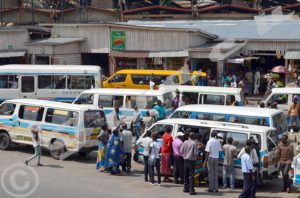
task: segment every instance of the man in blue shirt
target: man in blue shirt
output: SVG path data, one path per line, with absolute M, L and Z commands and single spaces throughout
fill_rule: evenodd
M 165 109 L 165 108 L 162 104 L 161 100 L 158 100 L 157 102 L 157 106 L 156 104 L 154 108 L 158 113 L 158 121 L 164 119 L 165 119 L 166 114 Z
M 141 124 L 143 117 L 142 118 L 142 114 L 138 109 L 136 105 L 134 108 L 134 110 L 135 110 L 133 114 L 132 127 L 133 125 L 133 131 L 136 136 L 136 140 L 138 140 L 141 135 Z
M 245 147 L 245 152 L 241 157 L 241 163 L 244 180 L 243 181 L 243 190 L 242 192 L 239 196 L 239 198 L 250 198 L 251 196 L 251 190 L 253 183 L 253 179 L 252 179 L 254 176 L 252 171 L 253 169 L 253 163 L 250 155 L 251 151 L 252 148 L 248 146 Z

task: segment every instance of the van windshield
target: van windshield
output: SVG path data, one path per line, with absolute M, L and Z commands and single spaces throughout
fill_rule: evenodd
M 87 110 L 89 111 L 85 111 L 84 116 L 84 124 L 85 128 L 93 128 L 102 127 L 106 126 L 106 122 L 105 115 L 103 111 L 95 110 Z

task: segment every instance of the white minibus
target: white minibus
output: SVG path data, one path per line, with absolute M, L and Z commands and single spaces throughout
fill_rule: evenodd
M 167 90 L 172 91 L 175 96 L 175 92 L 179 92 L 181 96 L 183 96 L 187 97 L 189 105 L 190 104 L 201 104 L 222 105 L 233 105 L 234 102 L 237 102 L 238 106 L 244 106 L 245 102 L 244 96 L 243 92 L 241 88 L 232 88 L 222 87 L 200 86 L 193 86 L 183 85 L 179 86 L 172 85 L 168 86 L 163 86 L 159 89 L 163 90 Z
M 87 89 L 96 88 L 101 87 L 102 80 L 101 79 L 101 68 L 98 66 L 72 65 L 4 65 L 0 67 L 0 102 L 9 99 L 21 98 L 40 99 L 59 101 L 70 102 L 74 100 L 78 94 Z
M 133 107 L 134 108 L 136 105 L 141 112 L 143 117 L 145 117 L 148 110 L 152 109 L 157 102 L 157 100 L 161 100 L 165 107 L 166 115 L 169 116 L 171 112 L 171 102 L 173 97 L 172 93 L 167 91 L 153 90 L 129 89 L 106 88 L 104 89 L 94 89 L 86 90 L 75 99 L 73 103 L 76 104 L 92 105 L 99 108 L 99 107 L 103 108 L 106 115 L 109 129 L 113 129 L 113 111 L 115 107 L 119 107 L 120 112 L 119 113 L 120 119 L 127 123 L 129 125 L 131 123 L 134 111 Z
M 172 130 L 171 134 L 174 139 L 178 132 L 188 133 L 187 131 L 196 133 L 197 134 L 201 134 L 203 143 L 206 144 L 210 137 L 211 131 L 217 131 L 218 135 L 223 136 L 223 144 L 227 143 L 227 137 L 233 137 L 233 143 L 237 148 L 237 152 L 238 154 L 245 145 L 247 140 L 251 138 L 257 141 L 257 145 L 259 149 L 260 156 L 260 173 L 263 179 L 272 179 L 276 177 L 278 172 L 278 166 L 276 166 L 277 161 L 275 155 L 278 149 L 277 145 L 279 140 L 279 135 L 274 127 L 256 126 L 243 124 L 229 123 L 213 121 L 202 120 L 182 119 L 167 119 L 156 122 L 148 129 L 153 133 L 158 133 L 159 141 L 162 142 L 162 136 L 168 126 Z M 235 159 L 234 162 L 235 171 L 237 180 L 242 180 L 243 176 L 241 170 L 241 164 L 240 159 Z M 221 151 L 220 156 L 219 165 L 219 175 L 221 178 L 222 174 L 224 157 L 224 153 Z M 138 150 L 139 154 L 143 152 L 143 148 L 139 146 Z M 203 164 L 203 158 L 201 161 L 197 162 L 197 164 Z M 146 133 L 145 133 L 139 138 L 144 138 Z
M 280 109 L 284 111 L 285 115 L 287 115 L 289 106 L 292 104 L 292 101 L 295 96 L 296 96 L 300 97 L 300 88 L 289 88 L 286 87 L 282 88 L 274 88 L 265 94 L 264 98 L 260 101 L 263 102 L 264 102 L 267 107 L 271 107 L 269 106 L 274 102 L 278 103 L 277 104 L 278 109 Z
M 40 138 L 42 147 L 48 148 L 52 157 L 56 159 L 64 159 L 72 154 L 76 152 L 85 153 L 96 149 L 99 144 L 97 138 L 102 127 L 106 127 L 106 120 L 104 112 L 96 108 L 58 102 L 32 99 L 15 99 L 13 100 L 5 100 L 0 106 L 0 149 L 5 150 L 9 149 L 12 143 L 27 144 L 32 146 L 32 141 L 31 126 L 35 124 L 39 125 L 41 129 Z
M 170 118 L 184 118 L 206 120 L 210 120 L 226 122 L 248 124 L 253 125 L 266 126 L 273 127 L 277 129 L 279 134 L 283 134 L 288 132 L 288 128 L 286 119 L 282 111 L 277 109 L 262 108 L 252 107 L 224 106 L 206 105 L 187 105 L 178 108 L 171 114 Z

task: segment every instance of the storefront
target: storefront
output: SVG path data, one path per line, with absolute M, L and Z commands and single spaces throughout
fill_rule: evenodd
M 287 77 L 289 81 L 291 81 L 300 80 L 300 50 L 290 50 L 286 52 L 284 57 L 286 61 L 286 65 L 288 66 L 288 70 L 290 71 L 289 75 Z

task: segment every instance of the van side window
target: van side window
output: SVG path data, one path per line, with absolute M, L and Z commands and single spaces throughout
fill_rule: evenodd
M 18 82 L 19 76 L 15 75 L 0 75 L 0 89 L 17 89 L 18 87 Z
M 262 142 L 261 144 L 262 139 L 260 134 L 255 134 L 251 133 L 250 136 L 250 140 L 251 138 L 255 140 L 255 143 L 256 141 L 259 149 L 260 150 L 261 150 Z
M 71 89 L 91 89 L 91 88 L 95 87 L 95 83 L 94 78 L 93 76 L 69 76 L 68 83 L 68 88 Z
M 80 97 L 76 99 L 75 104 L 93 104 L 94 100 L 94 94 L 83 94 L 79 96 Z
M 268 137 L 267 138 L 267 145 L 268 151 L 272 151 L 277 147 L 273 141 Z
M 150 129 L 151 133 L 157 133 L 159 134 L 159 138 L 163 138 L 162 137 L 167 127 L 170 127 L 172 132 L 173 130 L 173 126 L 171 125 L 161 124 L 157 124 L 155 125 Z
M 223 144 L 225 144 L 227 143 L 227 139 L 230 137 L 234 138 L 233 139 L 233 145 L 237 147 L 237 151 L 239 152 L 246 144 L 246 142 L 248 139 L 248 134 L 239 132 L 223 131 L 218 130 L 217 133 L 218 131 L 218 136 L 222 136 L 220 135 L 222 134 L 224 138 L 224 140 Z
M 126 74 L 118 74 L 116 75 L 109 80 L 108 82 L 110 83 L 125 82 L 126 78 Z
M 225 96 L 221 95 L 203 95 L 203 104 L 207 104 L 220 105 L 224 105 L 225 103 Z
M 269 103 L 278 102 L 276 103 L 278 104 L 287 104 L 288 102 L 288 95 L 286 94 L 274 94 L 270 100 Z M 267 104 L 269 105 L 271 104 Z
M 162 95 L 164 96 L 163 97 L 165 106 L 166 109 L 171 108 L 172 104 L 172 101 L 173 97 L 172 93 L 166 93 Z
M 152 109 L 157 101 L 158 100 L 156 96 L 127 96 L 126 99 L 125 107 L 128 108 L 134 108 L 136 106 L 140 109 Z
M 103 111 L 95 110 L 87 110 L 89 111 L 85 111 L 84 116 L 84 127 L 87 128 L 95 128 L 102 127 L 106 126 L 106 122 L 105 115 Z
M 261 118 L 248 117 L 234 116 L 230 116 L 229 118 L 229 122 L 238 123 L 254 125 L 267 126 L 269 126 L 266 120 L 266 118 L 260 117 Z
M 1 103 L 0 110 L 0 115 L 11 115 L 13 114 L 16 107 L 16 104 L 8 103 L 3 103 L 2 105 Z
M 141 85 L 149 85 L 150 80 L 151 76 L 152 75 L 142 75 L 132 74 L 131 77 L 134 84 Z
M 43 107 L 33 106 L 21 105 L 20 107 L 19 114 L 19 118 L 26 120 L 37 121 L 41 121 L 43 116 L 44 109 Z
M 182 132 L 187 135 L 189 135 L 186 133 L 190 132 L 194 132 L 197 137 L 199 133 L 200 134 L 202 138 L 202 141 L 205 145 L 209 139 L 210 135 L 211 128 L 209 127 L 196 126 L 186 125 L 179 125 L 177 133 L 178 132 Z
M 232 104 L 236 101 L 236 99 L 234 95 L 227 95 L 226 98 L 226 105 L 229 105 L 227 106 L 232 105 L 234 106 L 236 104 Z
M 57 109 L 49 108 L 48 110 L 47 108 L 47 112 L 45 120 L 48 123 L 57 124 L 67 126 L 77 126 L 78 124 L 78 113 L 73 111 L 69 111 Z
M 39 76 L 38 77 L 38 88 L 41 89 L 65 89 L 66 81 L 66 76 L 60 75 L 51 75 L 53 76 L 47 75 L 41 75 Z
M 123 96 L 111 95 L 100 95 L 99 97 L 98 106 L 101 107 L 99 106 L 108 107 L 122 107 L 123 105 L 123 98 L 124 98 Z

